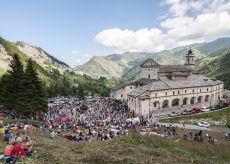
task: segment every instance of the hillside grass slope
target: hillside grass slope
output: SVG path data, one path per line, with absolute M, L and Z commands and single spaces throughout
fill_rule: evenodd
M 216 144 L 200 143 L 192 141 L 184 141 L 180 139 L 183 133 L 189 132 L 185 130 L 179 130 L 179 134 L 178 138 L 172 139 L 162 138 L 155 136 L 142 136 L 136 133 L 131 133 L 127 136 L 118 137 L 109 141 L 108 140 L 103 142 L 99 141 L 85 142 L 72 142 L 65 139 L 62 135 L 56 140 L 49 140 L 49 135 L 38 129 L 33 131 L 30 135 L 34 144 L 34 154 L 29 158 L 22 159 L 19 163 L 38 164 L 66 164 L 64 163 L 72 164 L 76 163 L 83 164 L 89 163 L 96 164 L 100 164 L 109 163 L 113 164 L 118 163 L 147 164 L 160 163 L 169 164 L 173 163 L 182 164 L 186 163 L 207 164 L 226 164 L 230 162 L 229 143 L 220 138 Z M 211 133 L 211 135 L 217 137 L 223 137 L 224 134 L 220 133 Z M 1 150 L 2 152 L 5 145 L 1 140 Z

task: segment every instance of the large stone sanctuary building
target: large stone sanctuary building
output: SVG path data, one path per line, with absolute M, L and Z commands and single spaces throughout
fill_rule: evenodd
M 174 111 L 182 111 L 185 109 L 192 109 L 193 106 L 208 107 L 217 104 L 223 96 L 224 83 L 214 78 L 209 78 L 194 72 L 193 69 L 195 65 L 194 58 L 195 57 L 190 47 L 190 49 L 185 57 L 185 65 L 161 65 L 152 59 L 147 59 L 144 63 L 140 65 L 141 69 L 140 79 L 136 81 L 120 85 L 111 89 L 111 98 L 112 98 L 124 101 L 128 104 L 129 109 L 134 111 L 138 115 L 157 115 L 166 114 L 170 113 Z

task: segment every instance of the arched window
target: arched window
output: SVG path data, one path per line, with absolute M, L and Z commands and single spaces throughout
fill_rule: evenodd
M 184 98 L 183 101 L 183 105 L 187 105 L 188 98 Z
M 206 95 L 205 98 L 205 102 L 208 102 L 209 100 L 209 95 Z
M 159 108 L 160 107 L 160 103 L 157 101 L 156 100 L 153 104 L 154 108 Z
M 200 96 L 198 98 L 198 103 L 202 103 L 202 98 L 204 97 Z
M 169 105 L 169 101 L 168 100 L 164 100 L 162 106 L 162 108 L 167 108 Z
M 179 106 L 179 99 L 174 99 L 172 102 L 172 106 Z
M 148 79 L 150 79 L 150 73 L 148 76 Z
M 192 97 L 190 101 L 190 104 L 195 104 L 195 97 Z

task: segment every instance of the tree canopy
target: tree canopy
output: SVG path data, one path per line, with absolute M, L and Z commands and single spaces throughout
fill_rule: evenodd
M 24 72 L 23 67 L 23 66 L 18 55 L 14 54 L 11 62 L 9 66 L 10 66 L 11 69 L 7 71 L 7 73 L 3 75 L 1 79 L 0 80 L 1 87 L 0 88 L 0 103 L 7 109 L 11 111 L 15 111 L 18 113 L 26 115 L 31 114 L 33 114 L 43 112 L 47 110 L 47 103 L 45 94 L 43 86 L 39 78 L 35 67 L 34 66 L 33 62 L 30 58 L 27 62 L 26 68 Z

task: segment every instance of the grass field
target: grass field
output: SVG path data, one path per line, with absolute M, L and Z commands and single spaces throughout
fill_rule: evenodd
M 226 108 L 224 108 L 224 109 L 211 112 L 206 113 L 202 113 L 190 115 L 185 116 L 175 117 L 163 119 L 160 120 L 160 122 L 172 123 L 187 122 L 185 121 L 195 120 L 206 119 L 210 119 L 216 121 L 217 121 L 224 118 L 225 119 L 227 124 L 230 124 L 230 107 Z
M 109 163 L 134 163 L 138 164 L 151 163 L 173 163 L 177 164 L 182 163 L 211 164 L 226 163 L 226 164 L 230 162 L 230 143 L 223 139 L 224 134 L 220 133 L 212 132 L 214 137 L 219 138 L 218 142 L 213 145 L 206 142 L 204 143 L 197 143 L 193 141 L 187 141 L 179 140 L 183 134 L 189 132 L 185 129 L 178 130 L 179 136 L 174 139 L 161 138 L 156 136 L 142 136 L 136 133 L 133 133 L 127 136 L 118 137 L 110 141 L 100 142 L 102 141 L 82 142 L 68 141 L 61 136 L 56 140 L 49 140 L 49 134 L 45 133 L 40 130 L 34 130 L 30 135 L 34 143 L 34 153 L 32 157 L 20 160 L 18 163 L 38 164 L 63 164 L 86 163 L 98 164 Z M 4 144 L 1 139 L 0 147 L 3 152 Z

